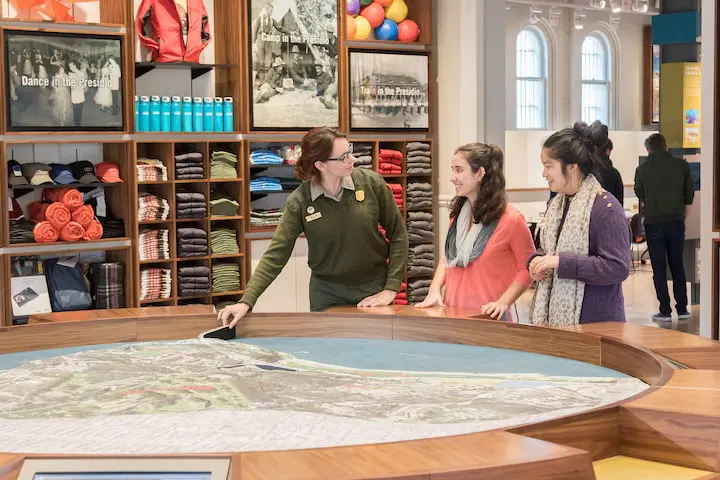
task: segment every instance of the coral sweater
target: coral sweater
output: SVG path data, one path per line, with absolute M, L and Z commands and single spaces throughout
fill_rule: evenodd
M 465 267 L 447 267 L 446 272 L 444 302 L 448 306 L 478 309 L 489 302 L 497 301 L 514 281 L 520 282 L 527 287 L 531 284 L 531 279 L 525 265 L 528 258 L 535 250 L 533 239 L 523 215 L 514 208 L 508 205 L 497 226 L 480 257 Z M 508 320 L 510 316 L 508 308 Z

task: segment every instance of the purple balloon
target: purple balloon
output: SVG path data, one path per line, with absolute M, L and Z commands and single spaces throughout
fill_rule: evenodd
M 346 0 L 346 10 L 348 15 L 355 16 L 359 14 L 360 10 L 360 1 L 358 0 Z

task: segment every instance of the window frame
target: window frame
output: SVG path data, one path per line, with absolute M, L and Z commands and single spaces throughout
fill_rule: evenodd
M 515 55 L 514 59 L 515 71 L 515 103 L 514 107 L 515 113 L 515 130 L 544 130 L 548 128 L 549 117 L 548 113 L 549 95 L 549 49 L 548 40 L 544 32 L 539 28 L 529 25 L 522 28 L 515 37 Z M 539 84 L 541 92 L 541 110 L 538 116 L 540 119 L 540 125 L 526 126 L 520 126 L 520 107 L 518 95 L 518 88 L 521 83 L 531 84 Z M 541 76 L 520 76 L 517 68 L 520 51 L 518 43 L 522 35 L 531 35 L 535 40 L 539 48 L 539 63 Z M 524 109 L 531 105 L 521 107 Z

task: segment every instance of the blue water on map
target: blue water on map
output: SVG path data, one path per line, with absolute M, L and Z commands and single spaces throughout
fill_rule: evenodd
M 598 377 L 629 378 L 620 372 L 583 362 L 551 356 L 498 348 L 429 342 L 358 339 L 325 338 L 273 337 L 269 338 L 246 338 L 233 340 L 289 353 L 301 359 L 359 369 L 452 372 L 496 374 L 534 374 L 582 377 Z M 17 367 L 28 361 L 51 358 L 83 351 L 114 348 L 126 344 L 105 344 L 25 352 L 0 355 L 0 370 Z M 516 382 L 513 386 L 523 388 L 522 382 Z

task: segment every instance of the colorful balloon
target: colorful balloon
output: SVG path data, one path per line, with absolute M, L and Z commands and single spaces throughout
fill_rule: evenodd
M 407 18 L 408 10 L 407 4 L 402 0 L 393 0 L 389 7 L 385 8 L 385 17 L 397 23 L 401 22 Z
M 409 19 L 407 19 L 398 24 L 398 40 L 401 42 L 415 42 L 419 35 L 420 31 L 417 23 Z
M 394 41 L 398 39 L 398 28 L 397 23 L 392 20 L 385 19 L 379 27 L 375 29 L 375 36 L 377 40 Z
M 355 36 L 357 28 L 355 19 L 354 17 L 350 15 L 346 15 L 346 38 L 349 40 L 353 40 Z
M 377 2 L 373 2 L 362 10 L 359 14 L 367 19 L 371 27 L 374 28 L 380 26 L 385 18 L 385 11 L 381 5 Z
M 360 1 L 358 0 L 346 0 L 346 13 L 354 17 L 355 16 L 359 13 L 360 9 Z
M 359 15 L 354 18 L 356 25 L 356 30 L 354 38 L 356 40 L 366 40 L 369 36 L 372 29 L 368 21 L 365 17 Z
M 383 7 L 389 7 L 391 4 L 393 0 L 374 0 L 375 2 L 379 4 Z
M 374 0 L 360 0 L 360 5 L 364 7 L 365 6 L 369 5 Z

